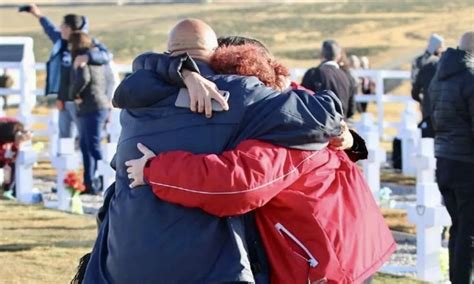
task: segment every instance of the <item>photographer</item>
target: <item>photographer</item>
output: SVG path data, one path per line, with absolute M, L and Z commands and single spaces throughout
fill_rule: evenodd
M 103 65 L 109 62 L 110 56 L 105 46 L 93 38 L 93 44 L 96 48 L 85 54 L 76 57 L 73 63 L 70 51 L 68 47 L 68 41 L 72 33 L 76 31 L 88 32 L 88 21 L 86 17 L 74 14 L 69 14 L 65 15 L 59 29 L 46 17 L 42 13 L 34 3 L 20 8 L 20 11 L 28 12 L 38 19 L 46 34 L 53 43 L 52 51 L 49 59 L 47 63 L 47 68 L 46 87 L 45 94 L 57 94 L 57 106 L 60 111 L 59 124 L 60 134 L 60 138 L 71 138 L 73 134 L 72 129 L 75 122 L 77 126 L 76 107 L 74 101 L 70 100 L 68 95 L 70 86 L 69 77 L 71 67 L 82 68 L 88 64 L 93 65 Z

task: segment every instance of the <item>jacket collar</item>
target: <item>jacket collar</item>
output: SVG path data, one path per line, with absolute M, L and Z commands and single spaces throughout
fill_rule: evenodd
M 338 66 L 337 62 L 333 61 L 326 61 L 321 64 L 322 65 L 327 65 L 332 66 L 338 69 L 340 69 L 339 64 Z

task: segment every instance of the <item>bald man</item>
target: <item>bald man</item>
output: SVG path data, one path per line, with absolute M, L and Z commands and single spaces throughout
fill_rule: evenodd
M 267 265 L 252 215 L 237 217 L 219 218 L 208 214 L 199 209 L 191 209 L 168 203 L 156 198 L 148 184 L 132 191 L 124 162 L 142 156 L 136 147 L 139 142 L 150 146 L 155 153 L 177 150 L 184 150 L 196 153 L 221 153 L 248 139 L 260 139 L 282 146 L 311 150 L 316 150 L 326 146 L 329 139 L 339 135 L 341 130 L 341 106 L 335 95 L 330 93 L 313 96 L 301 91 L 290 92 L 284 96 L 266 87 L 254 77 L 215 75 L 207 63 L 217 45 L 216 35 L 208 25 L 199 20 L 189 19 L 178 23 L 169 34 L 168 48 L 170 53 L 178 56 L 170 58 L 150 53 L 139 56 L 133 63 L 134 73 L 121 83 L 114 96 L 114 104 L 123 109 L 121 116 L 122 131 L 114 163 L 116 170 L 116 183 L 107 196 L 111 201 L 100 229 L 85 275 L 83 283 L 267 283 Z M 164 83 L 169 82 L 182 83 L 181 70 L 183 66 L 191 70 L 197 71 L 217 85 L 219 89 L 230 91 L 229 111 L 217 113 L 211 119 L 195 114 L 187 108 L 174 107 L 180 88 Z M 192 172 L 191 168 L 181 170 Z
M 437 166 L 436 173 L 438 185 L 444 200 L 452 221 L 452 225 L 450 229 L 449 252 L 450 256 L 450 279 L 452 283 L 473 283 L 474 241 L 474 109 L 474 32 L 467 32 L 461 37 L 458 49 L 448 48 L 439 61 L 437 72 L 431 83 L 430 89 L 432 118 L 435 135 L 435 155 L 437 159 Z

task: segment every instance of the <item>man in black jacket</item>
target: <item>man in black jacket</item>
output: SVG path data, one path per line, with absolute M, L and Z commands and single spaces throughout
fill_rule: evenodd
M 419 126 L 421 127 L 422 137 L 434 137 L 433 127 L 429 116 L 430 112 L 430 97 L 428 92 L 431 81 L 435 74 L 437 65 L 443 49 L 443 40 L 439 35 L 433 34 L 430 38 L 428 47 L 424 54 L 416 58 L 412 67 L 412 77 L 413 81 L 412 86 L 412 98 L 421 104 L 422 114 L 422 120 Z
M 435 134 L 435 155 L 437 159 L 437 181 L 447 209 L 452 219 L 452 226 L 450 230 L 449 250 L 450 256 L 450 279 L 452 283 L 467 284 L 472 282 L 472 275 L 474 248 L 474 116 L 474 32 L 470 32 L 463 35 L 458 49 L 449 48 L 440 59 L 437 72 L 431 83 L 430 89 L 432 117 Z
M 317 67 L 309 69 L 304 76 L 301 85 L 306 88 L 316 92 L 327 90 L 333 91 L 336 95 L 341 100 L 345 117 L 347 118 L 352 117 L 354 105 L 354 100 L 350 98 L 353 96 L 350 79 L 346 75 L 340 68 L 337 62 L 340 61 L 342 49 L 336 41 L 332 40 L 327 40 L 323 42 L 321 54 L 322 59 L 322 63 Z

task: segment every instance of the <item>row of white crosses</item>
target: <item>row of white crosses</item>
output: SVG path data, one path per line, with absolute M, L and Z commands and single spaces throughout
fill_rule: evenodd
M 386 161 L 386 154 L 384 150 L 380 148 L 380 141 L 379 137 L 378 128 L 376 127 L 373 115 L 369 113 L 363 113 L 359 122 L 355 126 L 357 131 L 365 141 L 368 152 L 368 158 L 360 162 L 363 167 L 363 172 L 371 190 L 376 197 L 380 189 L 380 172 L 381 164 Z
M 438 282 L 444 279 L 440 269 L 441 234 L 442 226 L 450 226 L 450 219 L 445 207 L 441 204 L 441 196 L 435 179 L 436 159 L 434 156 L 434 139 L 430 138 L 422 138 L 419 144 L 416 159 L 416 177 L 417 181 L 416 188 L 416 205 L 408 207 L 408 217 L 410 222 L 416 224 L 417 230 L 417 276 L 420 280 L 432 282 Z
M 31 113 L 36 101 L 36 94 L 35 96 L 36 85 L 35 60 L 33 50 L 33 39 L 25 37 L 0 37 L 0 69 L 14 70 L 15 75 L 17 75 L 18 81 L 11 89 L 0 88 L 0 95 L 6 95 L 15 94 L 20 95 L 19 120 L 28 127 L 32 125 L 31 117 Z M 15 182 L 17 195 L 17 199 L 21 202 L 26 203 L 32 203 L 36 200 L 38 196 L 33 189 L 33 175 L 32 168 L 37 159 L 37 156 L 30 143 L 21 143 L 16 163 L 15 174 Z
M 409 175 L 416 175 L 416 205 L 408 206 L 408 219 L 417 226 L 417 263 L 416 268 L 417 276 L 421 281 L 438 282 L 444 280 L 440 267 L 441 235 L 442 226 L 450 226 L 450 219 L 445 207 L 441 203 L 441 196 L 435 178 L 436 160 L 434 156 L 434 140 L 430 138 L 421 138 L 420 132 L 416 127 L 418 119 L 416 115 L 416 110 L 413 104 L 408 103 L 404 112 L 398 136 L 402 141 L 402 173 Z M 377 129 L 372 115 L 364 113 L 356 126 L 358 133 L 365 139 L 369 154 L 368 159 L 361 162 L 366 179 L 375 196 L 380 188 L 380 166 L 385 160 L 385 152 L 380 148 Z

